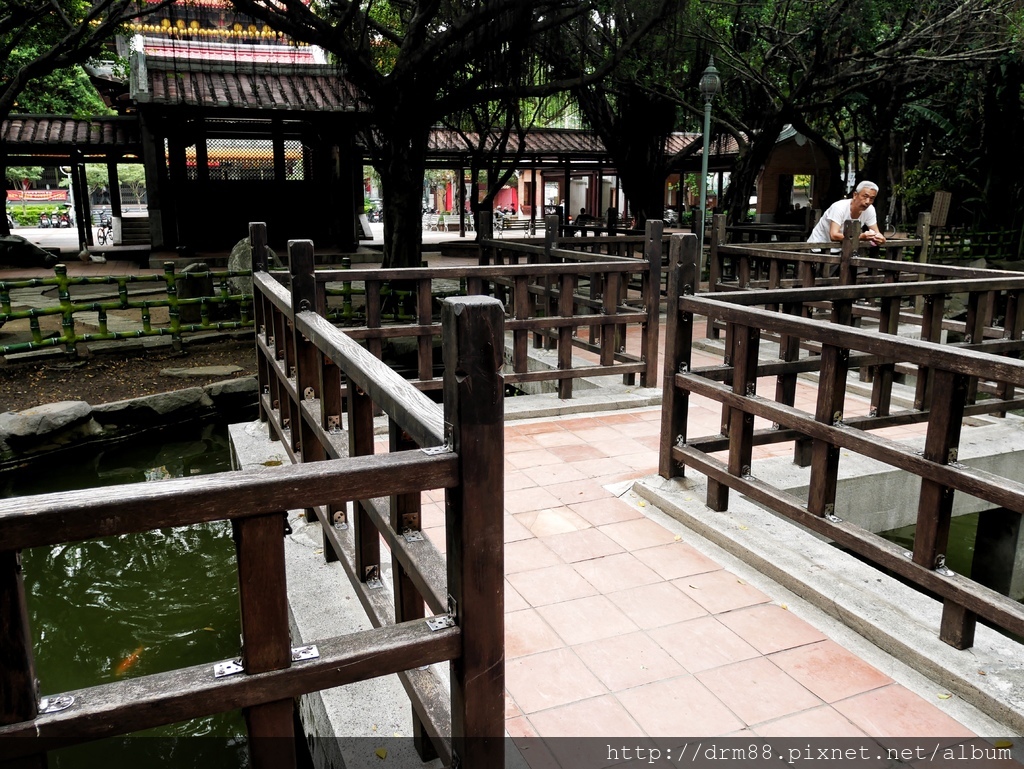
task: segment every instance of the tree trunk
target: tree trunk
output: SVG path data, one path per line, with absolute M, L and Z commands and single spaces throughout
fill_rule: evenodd
M 782 117 L 773 114 L 767 123 L 757 130 L 746 152 L 741 152 L 734 166 L 726 196 L 727 220 L 728 224 L 735 224 L 743 221 L 749 206 L 749 198 L 759 175 L 776 143 L 783 124 Z
M 430 127 L 418 125 L 396 109 L 382 124 L 387 126 L 386 140 L 377 144 L 378 168 L 381 179 L 384 219 L 384 251 L 382 267 L 386 268 L 419 267 L 421 262 L 422 230 L 422 192 L 426 166 L 426 154 Z

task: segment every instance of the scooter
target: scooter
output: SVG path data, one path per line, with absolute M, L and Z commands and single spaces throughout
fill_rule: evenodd
M 39 228 L 48 228 L 52 227 L 50 215 L 43 213 L 39 213 Z

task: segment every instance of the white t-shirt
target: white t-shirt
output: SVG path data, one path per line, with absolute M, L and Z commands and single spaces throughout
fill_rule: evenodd
M 807 242 L 823 243 L 831 241 L 830 234 L 830 222 L 837 222 L 841 230 L 846 220 L 852 219 L 851 210 L 852 199 L 843 199 L 832 204 L 824 213 L 808 238 Z M 869 227 L 877 223 L 877 215 L 872 204 L 860 214 L 859 220 L 862 226 Z

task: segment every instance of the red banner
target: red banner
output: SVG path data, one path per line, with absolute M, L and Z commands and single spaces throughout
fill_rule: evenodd
M 34 201 L 39 202 L 68 201 L 68 190 L 64 189 L 50 190 L 12 190 L 8 189 L 7 196 L 9 201 L 26 201 L 30 202 Z

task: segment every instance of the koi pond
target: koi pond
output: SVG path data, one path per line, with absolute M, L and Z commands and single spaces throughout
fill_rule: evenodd
M 24 551 L 23 571 L 36 655 L 36 670 L 42 697 L 116 680 L 200 664 L 212 664 L 238 655 L 240 628 L 234 543 L 229 522 L 160 530 Z M 192 427 L 188 432 L 164 433 L 68 459 L 55 473 L 53 467 L 23 470 L 0 480 L 0 496 L 6 497 L 213 473 L 231 469 L 227 425 L 209 424 Z M 146 763 L 191 767 L 243 767 L 248 763 L 244 722 L 238 711 L 51 752 L 48 766 L 66 769 L 97 767 L 136 769 Z

